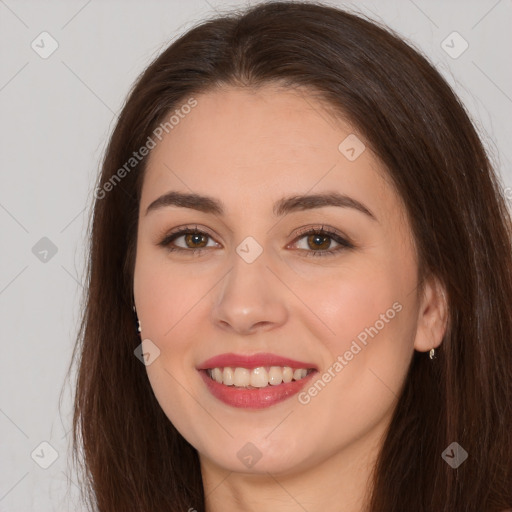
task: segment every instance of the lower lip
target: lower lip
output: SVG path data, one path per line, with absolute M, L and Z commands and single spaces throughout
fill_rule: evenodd
M 300 392 L 302 388 L 306 385 L 317 372 L 315 369 L 305 377 L 297 381 L 292 381 L 288 383 L 284 383 L 274 386 L 270 385 L 263 388 L 248 389 L 232 386 L 227 386 L 216 381 L 209 376 L 206 370 L 198 370 L 212 395 L 226 404 L 233 407 L 242 408 L 260 409 L 268 407 L 285 400 L 290 397 Z

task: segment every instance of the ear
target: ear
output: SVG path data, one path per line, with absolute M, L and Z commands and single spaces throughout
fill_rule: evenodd
M 414 347 L 417 351 L 424 352 L 430 351 L 433 348 L 437 348 L 441 344 L 447 328 L 448 312 L 448 304 L 446 298 L 446 291 L 444 285 L 435 277 L 431 277 L 426 281 L 423 293 L 420 297 L 420 301 L 418 313 L 417 328 Z

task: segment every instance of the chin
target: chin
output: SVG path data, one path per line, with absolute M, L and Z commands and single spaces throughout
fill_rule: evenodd
M 230 472 L 258 475 L 265 475 L 269 473 L 273 475 L 288 475 L 306 469 L 311 458 L 303 454 L 296 453 L 292 454 L 287 451 L 276 451 L 269 453 L 257 448 L 255 444 L 248 442 L 241 445 L 241 447 L 233 446 L 226 449 L 231 453 L 224 452 L 220 454 L 213 453 L 212 456 L 206 455 L 210 462 Z M 234 457 L 230 454 L 234 452 Z

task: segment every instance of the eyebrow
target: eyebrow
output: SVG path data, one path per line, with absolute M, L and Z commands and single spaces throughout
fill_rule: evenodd
M 335 192 L 324 193 L 308 195 L 297 195 L 283 198 L 279 200 L 274 204 L 273 211 L 274 216 L 280 217 L 293 212 L 331 206 L 355 209 L 365 214 L 373 220 L 377 221 L 375 215 L 362 203 L 346 195 Z M 191 193 L 183 193 L 175 191 L 170 191 L 153 201 L 148 207 L 145 215 L 161 208 L 171 206 L 194 209 L 202 212 L 222 216 L 226 213 L 222 202 L 212 197 Z

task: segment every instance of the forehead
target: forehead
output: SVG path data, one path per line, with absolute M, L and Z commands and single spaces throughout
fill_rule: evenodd
M 180 118 L 150 153 L 144 181 L 141 202 L 141 212 L 158 195 L 171 190 L 200 193 L 222 198 L 227 204 L 234 203 L 243 207 L 254 201 L 261 203 L 262 198 L 290 194 L 304 194 L 309 191 L 338 190 L 344 193 L 368 197 L 369 203 L 388 198 L 396 201 L 396 197 L 388 197 L 391 192 L 386 174 L 376 157 L 349 123 L 332 115 L 318 99 L 303 90 L 267 86 L 257 89 L 228 87 L 193 96 L 197 103 Z M 361 154 L 355 159 L 347 159 L 347 144 Z

